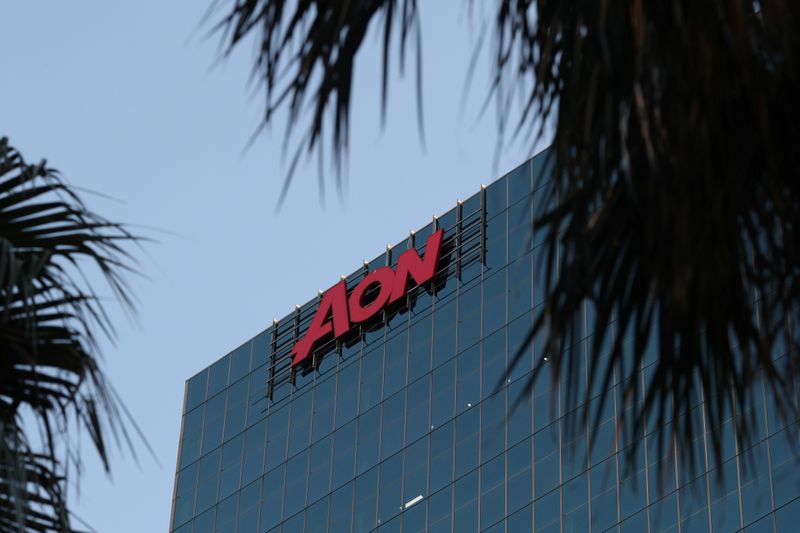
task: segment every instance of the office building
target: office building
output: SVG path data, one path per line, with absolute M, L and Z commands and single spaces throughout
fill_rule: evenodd
M 543 533 L 599 532 L 800 531 L 800 469 L 791 442 L 798 443 L 798 423 L 788 425 L 775 416 L 763 386 L 751 413 L 757 422 L 748 459 L 744 461 L 730 434 L 723 447 L 723 483 L 718 483 L 713 460 L 690 473 L 668 449 L 659 454 L 654 433 L 642 433 L 640 450 L 629 465 L 614 423 L 620 400 L 614 393 L 596 431 L 566 427 L 559 385 L 544 371 L 531 391 L 525 385 L 538 355 L 536 342 L 525 350 L 524 363 L 507 373 L 507 365 L 542 308 L 541 236 L 530 230 L 552 184 L 543 152 L 405 238 L 340 282 L 332 272 L 330 287 L 187 381 L 170 531 L 174 533 L 250 532 L 502 532 L 535 531 Z M 710 454 L 704 432 L 694 444 L 702 457 Z M 705 423 L 700 407 L 683 416 L 696 416 L 701 428 Z M 580 351 L 591 334 L 587 316 Z M 298 294 L 310 294 L 310 287 L 298 287 Z M 648 354 L 644 365 L 652 364 L 656 354 Z

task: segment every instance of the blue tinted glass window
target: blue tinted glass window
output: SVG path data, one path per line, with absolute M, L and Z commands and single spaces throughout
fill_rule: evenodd
M 304 513 L 301 512 L 290 518 L 284 522 L 281 528 L 281 533 L 303 533 L 304 529 Z
M 184 525 L 172 530 L 175 533 L 192 533 L 193 524 L 191 522 L 184 524 Z
M 507 216 L 505 212 L 492 218 L 486 223 L 485 264 L 489 272 L 493 272 L 503 267 L 506 263 L 507 256 L 506 229 L 506 224 Z
M 231 356 L 229 382 L 234 383 L 246 375 L 250 370 L 251 347 L 252 343 L 251 342 L 247 342 L 232 352 Z
M 459 312 L 458 347 L 462 350 L 474 344 L 479 340 L 481 331 L 480 327 L 481 313 L 481 286 L 476 286 L 459 294 L 458 306 Z
M 453 208 L 438 217 L 439 228 L 444 229 L 446 233 L 448 233 L 455 228 L 457 219 L 457 212 L 456 208 Z M 422 230 L 417 232 L 419 240 L 421 238 Z
M 188 381 L 187 386 L 185 411 L 190 411 L 202 403 L 206 397 L 206 389 L 208 377 L 208 371 L 204 369 L 204 371 L 193 377 Z
M 353 498 L 353 483 L 351 482 L 332 493 L 330 499 L 330 508 L 329 533 L 351 533 Z
M 560 465 L 559 456 L 558 433 L 557 425 L 553 424 L 534 435 L 534 453 L 535 463 L 534 467 L 535 485 L 535 497 L 537 498 L 546 494 L 553 489 L 558 486 L 560 479 Z
M 508 203 L 513 204 L 531 192 L 532 188 L 532 161 L 528 160 L 510 172 L 507 178 L 508 186 Z
M 784 531 L 791 531 L 791 528 L 796 527 L 799 522 L 800 524 L 800 499 L 797 499 L 777 510 L 776 515 L 776 521 L 777 531 L 781 532 Z
M 332 482 L 332 486 L 335 488 L 352 479 L 354 476 L 356 433 L 357 422 L 353 421 L 337 430 L 334 435 L 334 452 Z
M 481 453 L 484 461 L 485 461 L 501 453 L 505 448 L 506 398 L 506 390 L 504 389 L 485 400 L 480 406 L 482 418 L 481 422 L 482 426 L 481 439 Z
M 525 197 L 521 197 L 508 208 L 508 224 L 509 228 L 513 228 L 524 227 L 531 231 L 533 220 L 533 196 L 529 192 Z
M 507 175 L 501 178 L 496 180 L 487 187 L 485 192 L 486 198 L 486 215 L 490 217 L 504 210 L 507 205 Z
M 197 493 L 195 503 L 195 512 L 201 512 L 212 506 L 217 500 L 217 493 L 218 479 L 220 467 L 221 450 L 217 449 L 201 459 L 198 474 L 198 480 Z
M 509 319 L 513 319 L 532 308 L 532 253 L 527 253 L 511 263 L 508 268 L 508 315 Z
M 430 488 L 431 492 L 435 492 L 447 485 L 453 480 L 454 436 L 454 424 L 452 421 L 445 424 L 431 433 L 430 442 Z
M 408 366 L 408 380 L 412 382 L 429 371 L 431 366 L 431 357 L 432 315 L 429 314 L 416 320 L 410 325 Z
M 414 504 L 410 507 L 406 507 L 402 516 L 402 525 L 404 533 L 422 533 L 426 532 L 426 512 L 424 499 L 419 502 Z
M 354 508 L 355 510 L 354 531 L 370 531 L 376 524 L 377 493 L 378 469 L 373 468 L 356 479 L 355 484 Z
M 411 501 L 419 496 L 426 496 L 426 491 L 428 468 L 428 438 L 423 438 L 406 448 L 404 454 L 403 495 L 403 500 L 404 504 Z
M 220 445 L 222 440 L 225 408 L 226 395 L 224 393 L 211 398 L 206 405 L 202 446 L 202 452 L 204 454 Z
M 405 407 L 405 395 L 402 391 L 383 402 L 381 446 L 381 458 L 385 459 L 400 450 L 403 445 L 403 438 Z
M 706 488 L 706 474 L 680 488 L 679 494 L 681 525 L 681 529 L 689 531 L 708 529 L 708 521 L 707 508 L 708 504 Z M 621 494 L 620 506 L 621 510 L 626 502 L 623 500 Z
M 333 429 L 336 381 L 334 376 L 334 379 L 326 379 L 316 384 L 314 394 L 314 406 L 312 416 L 312 442 L 319 440 L 322 437 L 329 434 Z
M 266 442 L 266 422 L 262 421 L 251 428 L 245 433 L 245 438 L 242 465 L 242 485 L 246 485 L 260 477 L 264 470 L 264 461 Z
M 386 398 L 401 390 L 406 385 L 406 373 L 407 353 L 408 341 L 407 332 L 404 328 L 401 333 L 388 340 L 386 346 L 386 356 L 384 375 L 384 384 L 383 397 Z
M 431 416 L 431 423 L 432 427 L 437 427 L 446 421 L 451 419 L 454 414 L 455 390 L 455 360 L 451 360 L 433 371 L 432 378 L 432 393 Z
M 254 337 L 252 345 L 251 367 L 256 368 L 267 363 L 268 363 L 271 348 L 272 334 L 271 328 Z
M 247 406 L 248 390 L 248 379 L 243 379 L 232 385 L 227 391 L 226 412 L 225 420 L 224 439 L 227 440 L 238 434 L 244 429 Z
M 483 294 L 483 334 L 484 336 L 501 328 L 506 322 L 506 271 L 502 270 L 484 281 Z
M 238 495 L 234 494 L 220 503 L 217 507 L 217 513 L 215 527 L 215 533 L 234 533 L 236 525 L 236 513 L 238 505 Z
M 592 469 L 591 476 L 592 512 L 591 521 L 593 530 L 603 530 L 618 522 L 616 477 L 617 473 L 616 457 L 612 457 Z
M 587 531 L 589 527 L 588 484 L 588 477 L 585 473 L 565 482 L 562 490 L 562 494 L 564 521 L 564 531 Z M 646 531 L 647 527 L 646 514 L 645 516 L 644 528 L 637 531 Z
M 547 493 L 544 497 L 537 499 L 534 503 L 535 531 L 544 531 L 551 533 L 560 531 L 560 495 L 558 490 Z
M 483 350 L 481 368 L 483 375 L 483 398 L 495 393 L 500 387 L 507 383 L 504 381 L 506 369 L 506 333 L 504 328 L 490 335 L 483 340 L 482 345 Z
M 180 449 L 181 456 L 180 461 L 180 468 L 185 467 L 199 458 L 200 454 L 202 431 L 202 425 L 205 414 L 205 405 L 203 404 L 185 415 L 184 420 L 183 436 Z
M 452 484 L 442 490 L 432 495 L 429 501 L 429 527 L 428 531 L 431 533 L 447 533 L 451 532 L 452 520 Z
M 501 455 L 486 463 L 481 468 L 480 485 L 481 493 L 480 516 L 481 528 L 484 529 L 501 520 L 505 513 L 505 455 Z
M 507 342 L 509 374 L 509 378 L 513 380 L 527 374 L 533 367 L 533 348 L 531 343 L 528 338 L 533 323 L 531 311 L 510 322 L 507 329 Z
M 481 206 L 481 193 L 476 193 L 467 198 L 462 204 L 462 214 L 463 218 L 467 218 L 480 210 Z
M 260 529 L 264 531 L 280 523 L 283 497 L 285 465 L 279 467 L 271 471 L 263 478 L 261 507 L 260 518 Z
M 272 413 L 269 418 L 267 424 L 267 441 L 266 470 L 268 471 L 284 462 L 286 458 L 286 448 L 288 432 L 288 408 L 284 407 Z
M 269 370 L 265 364 L 250 373 L 248 390 L 249 389 L 247 405 L 247 426 L 250 426 L 261 420 L 266 416 L 268 407 L 267 386 L 268 374 Z
M 478 531 L 478 478 L 477 471 L 474 471 L 469 474 L 456 481 L 454 493 L 454 531 Z
M 380 464 L 379 498 L 378 513 L 378 519 L 379 523 L 384 523 L 389 521 L 393 517 L 400 513 L 402 490 L 403 454 L 397 454 Z
M 797 447 L 797 437 L 798 425 L 794 424 L 785 430 L 779 432 L 770 438 L 770 453 L 774 490 L 775 506 L 779 507 L 800 496 L 800 478 L 797 474 L 796 468 L 800 460 L 800 454 Z
M 241 533 L 258 530 L 258 517 L 260 498 L 261 483 L 257 481 L 252 483 L 244 488 L 241 492 L 239 498 L 239 506 L 237 524 L 237 531 Z
M 293 399 L 291 403 L 289 449 L 290 456 L 307 447 L 309 443 L 312 402 L 313 397 L 310 390 Z
M 219 484 L 219 500 L 227 497 L 239 489 L 240 483 L 241 463 L 243 443 L 244 439 L 242 434 L 225 443 L 223 447 L 221 468 Z
M 529 503 L 533 500 L 532 493 L 533 482 L 532 471 L 532 438 L 529 438 L 510 449 L 507 454 L 508 498 L 507 506 L 509 514 L 514 512 Z
M 533 241 L 531 231 L 531 225 L 523 224 L 510 229 L 508 233 L 508 262 L 513 263 L 528 253 L 533 247 Z
M 327 530 L 328 506 L 327 497 L 310 506 L 306 511 L 305 529 L 306 533 L 325 533 Z
M 509 386 L 507 398 L 508 410 L 508 417 L 507 421 L 508 425 L 507 435 L 509 448 L 518 442 L 532 434 L 532 415 L 531 392 L 529 385 L 528 379 L 524 378 L 516 381 Z
M 178 525 L 183 524 L 192 518 L 194 509 L 195 492 L 197 480 L 198 464 L 196 463 L 180 471 L 177 477 L 176 490 L 176 496 L 173 517 L 173 524 Z
M 429 385 L 430 383 L 428 375 L 408 387 L 406 431 L 406 443 L 413 442 L 429 431 L 429 396 L 430 392 Z
M 360 390 L 359 411 L 363 413 L 378 403 L 380 399 L 381 395 L 383 360 L 383 347 L 379 346 L 363 356 L 362 367 L 360 383 Z
M 379 405 L 358 418 L 357 464 L 357 474 L 361 474 L 373 466 L 377 463 L 380 428 L 380 408 Z
M 198 516 L 194 521 L 193 533 L 214 533 L 214 525 L 216 508 L 212 508 Z
M 308 471 L 308 460 L 309 454 L 307 450 L 293 457 L 287 462 L 283 512 L 285 516 L 292 516 L 304 508 L 305 504 L 306 486 Z
M 359 366 L 357 362 L 340 370 L 338 376 L 335 423 L 337 428 L 342 426 L 351 420 L 356 416 L 358 401 L 358 390 Z
M 313 503 L 329 492 L 329 485 L 331 473 L 333 436 L 332 435 L 323 439 L 312 446 L 310 451 L 311 455 L 309 472 L 308 493 L 308 501 Z
M 472 470 L 478 466 L 480 426 L 480 409 L 476 407 L 468 410 L 456 418 L 456 430 L 455 453 L 456 475 L 457 478 Z
M 475 345 L 460 354 L 457 358 L 457 374 L 456 411 L 459 413 L 466 411 L 479 403 L 480 399 L 480 345 Z
M 532 504 L 528 504 L 527 506 L 517 511 L 510 515 L 507 521 L 507 528 L 508 532 L 525 531 L 533 531 L 533 527 Z M 509 499 L 513 496 L 509 491 Z
M 228 373 L 230 358 L 227 356 L 214 363 L 210 368 L 209 373 L 207 393 L 207 397 L 212 397 L 221 391 L 228 384 Z
M 451 301 L 435 308 L 434 315 L 434 347 L 433 351 L 434 367 L 452 358 L 455 352 L 455 334 L 456 314 L 455 301 Z
M 742 495 L 742 513 L 745 525 L 752 522 L 770 510 L 771 504 L 771 497 L 766 443 L 762 442 L 752 448 L 749 454 L 747 465 L 742 461 L 741 475 Z

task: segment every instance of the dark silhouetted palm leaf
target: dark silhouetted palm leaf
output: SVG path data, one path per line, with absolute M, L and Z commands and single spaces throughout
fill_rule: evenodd
M 129 441 L 125 425 L 121 423 L 120 405 L 98 366 L 95 332 L 99 329 L 110 335 L 114 329 L 85 275 L 93 267 L 98 269 L 124 307 L 131 309 L 130 293 L 123 277 L 133 260 L 123 245 L 135 239 L 127 230 L 88 211 L 73 191 L 44 163 L 29 166 L 5 138 L 0 139 L 0 341 L 3 353 L 0 363 L 0 531 L 73 531 L 65 495 L 67 477 L 78 458 L 70 448 L 70 428 L 76 424 L 86 431 L 107 470 L 109 466 L 107 450 L 109 431 L 117 441 Z M 37 439 L 29 432 L 38 430 Z
M 752 397 L 762 378 L 784 416 L 797 418 L 795 357 L 776 358 L 796 343 L 789 325 L 791 312 L 800 306 L 799 234 L 800 122 L 800 2 L 725 0 L 714 2 L 683 1 L 503 0 L 494 4 L 495 71 L 492 92 L 502 110 L 526 86 L 524 112 L 515 119 L 515 133 L 538 141 L 546 123 L 556 126 L 550 161 L 556 179 L 547 209 L 535 222 L 535 231 L 545 232 L 545 253 L 538 266 L 546 271 L 548 292 L 528 341 L 539 345 L 537 373 L 549 367 L 565 386 L 566 408 L 578 420 L 594 420 L 610 397 L 609 386 L 614 382 L 621 401 L 618 421 L 632 458 L 639 448 L 645 426 L 662 427 L 660 447 L 681 447 L 680 460 L 691 469 L 697 459 L 690 444 L 704 431 L 687 412 L 699 408 L 706 421 L 713 461 L 719 461 L 723 423 L 733 412 L 739 449 L 746 449 L 752 429 Z M 302 147 L 321 151 L 321 138 L 330 126 L 335 162 L 346 149 L 354 59 L 371 24 L 380 25 L 386 66 L 393 28 L 400 27 L 400 54 L 408 44 L 405 35 L 418 27 L 414 1 L 328 1 L 236 0 L 223 22 L 229 51 L 252 32 L 260 43 L 253 73 L 266 87 L 266 125 L 280 106 L 288 106 L 290 134 L 306 105 L 314 110 Z M 645 374 L 642 366 L 650 344 L 659 355 Z M 580 360 L 588 354 L 588 383 L 579 383 Z M 586 391 L 601 391 L 598 401 L 583 403 Z M 583 329 L 584 315 L 591 316 L 594 328 Z

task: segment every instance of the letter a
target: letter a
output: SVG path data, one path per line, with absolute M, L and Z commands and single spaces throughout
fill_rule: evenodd
M 309 357 L 316 343 L 332 332 L 337 339 L 349 331 L 350 325 L 347 304 L 346 286 L 344 281 L 341 281 L 325 292 L 314 317 L 303 338 L 296 343 L 292 351 L 293 357 L 292 366 L 297 365 Z

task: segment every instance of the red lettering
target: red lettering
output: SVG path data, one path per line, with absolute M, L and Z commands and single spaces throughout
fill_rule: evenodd
M 333 331 L 335 337 L 337 338 L 347 333 L 350 327 L 347 304 L 345 281 L 341 281 L 326 291 L 305 336 L 293 346 L 293 366 L 308 358 L 315 344 Z
M 408 250 L 399 256 L 396 274 L 391 267 L 381 267 L 371 272 L 353 289 L 348 304 L 345 281 L 341 281 L 326 291 L 304 337 L 295 344 L 292 351 L 293 356 L 292 367 L 307 359 L 318 342 L 332 333 L 336 339 L 351 331 L 351 322 L 356 323 L 365 322 L 374 316 L 387 305 L 398 301 L 406 295 L 410 277 L 420 286 L 434 277 L 441 250 L 443 230 L 438 230 L 428 238 L 423 258 L 413 249 Z M 375 286 L 379 289 L 376 297 L 367 304 L 362 303 L 367 290 Z
M 394 303 L 406 295 L 409 277 L 413 278 L 418 285 L 422 285 L 433 278 L 438 263 L 443 235 L 443 230 L 440 229 L 432 234 L 427 241 L 423 260 L 413 248 L 403 253 L 399 258 L 394 283 L 394 287 L 388 303 Z
M 353 322 L 358 323 L 364 322 L 375 315 L 383 308 L 390 296 L 393 290 L 394 272 L 390 267 L 380 267 L 367 275 L 352 292 L 349 301 L 350 318 Z M 362 303 L 364 295 L 368 289 L 377 285 L 378 287 L 378 294 L 372 301 L 365 306 Z

